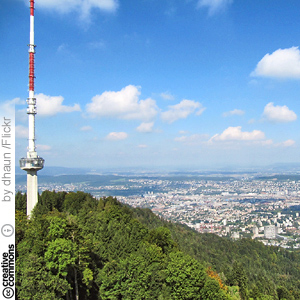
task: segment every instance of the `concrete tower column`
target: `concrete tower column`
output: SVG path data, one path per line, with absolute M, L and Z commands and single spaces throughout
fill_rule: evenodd
M 44 166 L 44 159 L 38 156 L 36 151 L 35 140 L 35 116 L 37 112 L 36 107 L 36 99 L 34 93 L 35 68 L 34 61 L 35 50 L 34 37 L 34 0 L 30 0 L 30 33 L 29 56 L 29 96 L 27 100 L 28 108 L 27 107 L 28 121 L 28 129 L 29 133 L 28 142 L 28 149 L 26 158 L 21 158 L 19 162 L 20 162 L 20 169 L 27 171 L 27 215 L 30 216 L 33 208 L 34 208 L 38 201 L 38 188 L 37 171 L 42 169 Z
M 27 172 L 27 215 L 30 215 L 33 209 L 38 201 L 38 188 L 37 171 L 35 170 L 30 170 L 28 171 Z

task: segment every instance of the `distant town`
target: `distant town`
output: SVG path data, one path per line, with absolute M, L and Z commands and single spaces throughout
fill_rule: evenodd
M 300 249 L 300 175 L 273 175 L 264 176 L 257 174 L 220 174 L 200 175 L 196 174 L 156 175 L 114 175 L 68 175 L 39 177 L 39 188 L 40 192 L 47 190 L 63 191 L 70 192 L 82 191 L 90 193 L 98 198 L 106 196 L 115 196 L 119 201 L 134 207 L 149 208 L 156 214 L 168 220 L 181 223 L 193 228 L 197 231 L 203 233 L 207 232 L 234 239 L 246 237 L 260 240 L 266 245 L 273 245 L 291 249 Z M 26 183 L 23 176 L 17 175 L 16 180 L 16 191 L 26 192 Z

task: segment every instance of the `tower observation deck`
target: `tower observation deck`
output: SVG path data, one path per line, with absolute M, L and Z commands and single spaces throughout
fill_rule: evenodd
M 44 159 L 38 156 L 36 151 L 35 142 L 35 115 L 37 114 L 36 105 L 36 99 L 34 95 L 34 57 L 35 53 L 34 34 L 34 0 L 30 0 L 30 33 L 29 56 L 29 96 L 27 100 L 28 108 L 27 107 L 28 121 L 28 131 L 29 133 L 27 157 L 19 159 L 20 167 L 21 169 L 27 171 L 27 215 L 31 215 L 32 210 L 38 201 L 38 190 L 37 171 L 41 170 L 44 166 Z

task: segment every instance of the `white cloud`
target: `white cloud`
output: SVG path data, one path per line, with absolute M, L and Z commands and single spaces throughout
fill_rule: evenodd
M 61 96 L 49 96 L 41 93 L 36 95 L 35 94 L 36 98 L 37 112 L 39 116 L 52 116 L 57 114 L 58 113 L 68 113 L 76 111 L 81 111 L 80 107 L 78 104 L 74 104 L 74 106 L 67 106 L 62 104 L 64 100 L 65 99 Z
M 53 10 L 63 14 L 68 13 L 75 11 L 79 13 L 82 19 L 88 19 L 92 10 L 97 9 L 104 11 L 111 12 L 115 12 L 118 7 L 118 1 L 116 0 L 60 0 L 40 0 L 36 2 L 36 6 L 45 9 Z
M 36 144 L 37 150 L 43 151 L 47 151 L 51 150 L 51 146 L 47 145 L 42 145 L 38 144 L 37 146 Z
M 78 59 L 77 59 L 75 54 L 72 52 L 72 48 L 68 45 L 70 44 L 63 43 L 61 44 L 57 47 L 57 50 L 56 50 L 58 54 L 63 56 L 66 57 L 70 58 L 75 61 L 76 59 L 78 62 Z
M 262 131 L 258 130 L 254 130 L 251 132 L 244 132 L 241 130 L 241 126 L 236 126 L 238 127 L 229 127 L 222 132 L 224 133 L 214 135 L 210 140 L 211 141 L 254 141 L 263 140 L 265 139 L 265 135 Z
M 233 2 L 233 0 L 199 0 L 198 2 L 198 6 L 199 8 L 203 7 L 207 7 L 209 10 L 209 14 L 212 15 L 216 13 L 225 8 Z
M 287 140 L 279 144 L 279 146 L 286 147 L 290 147 L 295 145 L 295 141 L 290 139 L 288 140 Z
M 28 128 L 21 125 L 16 125 L 15 128 L 15 137 L 18 138 L 28 138 Z
M 251 74 L 251 76 L 258 76 L 278 78 L 300 78 L 300 52 L 297 46 L 285 49 L 279 49 L 275 51 L 271 54 L 267 54 L 261 59 L 257 65 L 255 70 Z
M 152 119 L 157 115 L 158 109 L 155 100 L 149 98 L 145 100 L 139 100 L 140 92 L 139 88 L 132 85 L 128 85 L 120 91 L 116 92 L 112 91 L 107 91 L 101 94 L 102 95 L 97 95 L 92 98 L 92 102 L 86 105 L 86 111 L 93 117 L 115 117 L 120 119 L 148 121 Z
M 189 132 L 185 130 L 181 130 L 178 132 L 180 135 L 184 135 L 189 133 Z
M 148 146 L 144 144 L 140 144 L 139 146 L 138 144 L 138 148 L 147 148 Z
M 192 134 L 194 135 L 187 136 L 183 135 L 185 136 L 176 137 L 174 140 L 174 141 L 183 143 L 188 144 L 196 144 L 204 141 L 207 140 L 208 136 L 209 135 L 203 134 Z
M 59 53 L 63 52 L 67 53 L 68 52 L 67 48 L 68 50 L 68 45 L 64 43 L 62 43 L 62 44 L 58 46 L 57 51 Z
M 165 100 L 174 100 L 174 96 L 168 92 L 164 92 L 159 95 Z
M 128 136 L 128 134 L 124 132 L 112 132 L 110 133 L 106 136 L 107 141 L 108 140 L 116 141 L 119 140 L 123 140 L 127 138 Z
M 280 123 L 296 121 L 297 117 L 296 113 L 295 113 L 286 106 L 273 106 L 275 105 L 271 102 L 265 106 L 263 114 L 263 117 L 269 121 L 274 122 L 280 122 Z
M 246 113 L 242 110 L 238 109 L 234 109 L 234 110 L 228 112 L 224 112 L 223 115 L 225 117 L 236 115 L 240 116 L 245 114 Z
M 88 45 L 89 48 L 95 50 L 104 49 L 106 47 L 106 43 L 102 40 L 100 41 L 98 41 L 90 42 Z
M 140 124 L 136 129 L 138 132 L 147 133 L 152 132 L 153 130 L 153 128 L 154 122 L 148 122 L 146 123 L 144 122 Z
M 90 126 L 83 126 L 79 129 L 82 131 L 91 131 L 92 129 L 92 127 Z
M 22 100 L 19 98 L 14 98 L 14 99 L 1 102 L 0 105 L 0 110 L 5 114 L 11 118 L 15 115 L 15 105 L 24 104 L 24 101 L 20 101 Z
M 161 117 L 163 121 L 165 121 L 169 123 L 173 123 L 175 121 L 179 119 L 184 119 L 188 117 L 191 114 L 195 112 L 197 116 L 198 115 L 201 115 L 205 109 L 202 105 L 201 103 L 193 101 L 194 100 L 182 100 L 181 102 L 175 105 L 169 106 L 169 110 L 161 113 Z
M 270 146 L 274 144 L 272 140 L 270 139 L 267 140 L 257 141 L 260 145 L 265 146 Z
M 26 101 L 19 98 L 16 98 L 12 100 L 5 103 L 5 102 L 0 106 L 0 110 L 5 112 L 6 110 L 5 106 L 8 105 L 10 111 L 13 112 L 14 112 L 16 122 L 26 122 L 28 119 L 27 113 L 27 109 L 25 108 L 24 107 L 26 105 Z M 20 106 L 19 105 L 23 106 L 23 108 L 24 109 L 16 109 L 16 106 Z

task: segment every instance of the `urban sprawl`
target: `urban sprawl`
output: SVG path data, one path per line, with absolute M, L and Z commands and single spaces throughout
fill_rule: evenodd
M 66 184 L 50 183 L 40 185 L 40 190 L 71 191 L 86 191 L 99 198 L 105 196 L 116 196 L 118 200 L 131 206 L 136 207 L 149 208 L 156 214 L 168 220 L 185 224 L 202 233 L 214 233 L 220 236 L 225 236 L 235 239 L 246 237 L 260 240 L 267 245 L 273 245 L 288 248 L 300 248 L 300 179 L 297 178 L 293 180 L 293 176 L 257 178 L 253 176 L 240 175 L 228 177 L 204 177 L 186 176 L 182 178 L 159 176 L 155 177 L 139 176 L 129 176 L 108 185 L 92 185 L 87 182 L 83 183 L 70 183 Z M 25 190 L 25 186 L 19 185 L 16 190 Z

